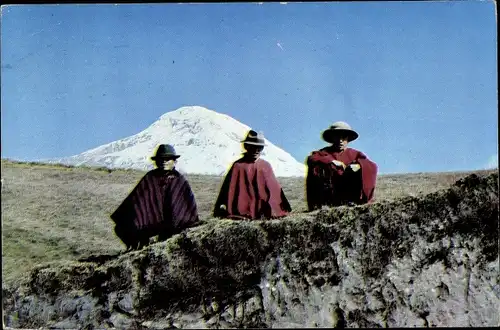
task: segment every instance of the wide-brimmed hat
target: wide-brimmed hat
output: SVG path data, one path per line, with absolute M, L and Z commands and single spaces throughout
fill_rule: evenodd
M 240 142 L 244 143 L 242 144 L 247 144 L 259 146 L 268 146 L 265 142 L 264 136 L 262 132 L 257 132 L 253 130 L 250 130 L 247 134 L 246 138 Z
M 332 138 L 340 133 L 345 134 L 347 135 L 348 139 L 349 142 L 354 140 L 358 138 L 358 133 L 354 131 L 351 127 L 351 126 L 344 122 L 340 121 L 334 123 L 327 129 L 322 133 L 322 138 L 327 142 L 331 143 L 333 142 Z
M 177 155 L 175 150 L 174 147 L 168 144 L 160 144 L 158 148 L 157 149 L 155 156 L 151 157 L 152 160 L 161 159 L 176 159 L 180 157 L 180 155 Z

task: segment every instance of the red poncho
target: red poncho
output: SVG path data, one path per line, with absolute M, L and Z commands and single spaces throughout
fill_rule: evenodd
M 177 233 L 188 227 L 191 227 L 199 221 L 196 202 L 190 186 L 185 177 L 175 170 L 168 172 L 158 169 L 149 172 L 145 175 L 117 209 L 111 216 L 111 218 L 119 229 L 118 232 L 123 233 L 121 239 L 127 245 L 136 238 L 143 236 L 153 236 L 160 234 L 169 236 Z
M 306 182 L 307 198 L 309 210 L 315 209 L 325 205 L 339 205 L 343 203 L 348 190 L 350 190 L 349 194 L 352 195 L 352 190 L 354 189 L 355 200 L 351 200 L 356 204 L 360 204 L 373 202 L 376 182 L 377 170 L 377 165 L 366 157 L 362 152 L 351 148 L 347 148 L 342 152 L 336 152 L 332 151 L 331 146 L 314 152 L 307 158 L 308 172 Z M 333 160 L 338 160 L 343 162 L 347 166 L 354 162 L 358 163 L 361 167 L 359 171 L 354 173 L 346 171 L 342 169 L 337 169 L 332 163 Z M 356 184 L 359 176 L 359 186 Z
M 262 159 L 258 159 L 255 161 L 243 157 L 234 163 L 225 178 L 215 205 L 213 217 L 240 219 L 267 219 L 284 217 L 291 211 L 291 207 L 280 185 L 275 176 L 271 166 L 268 162 Z M 221 209 L 221 205 L 225 206 L 226 210 Z

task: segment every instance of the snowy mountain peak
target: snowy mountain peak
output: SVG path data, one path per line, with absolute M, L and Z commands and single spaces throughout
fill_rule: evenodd
M 185 119 L 202 117 L 205 118 L 214 118 L 222 116 L 226 116 L 215 111 L 199 106 L 183 106 L 174 111 L 168 112 L 159 117 L 159 121 L 172 118 L 181 118 Z
M 54 160 L 55 162 L 76 165 L 103 166 L 111 168 L 132 168 L 144 170 L 153 169 L 153 164 L 150 159 L 159 144 L 171 144 L 181 156 L 178 161 L 177 168 L 184 173 L 197 174 L 223 175 L 228 169 L 232 162 L 238 159 L 243 151 L 241 143 L 250 128 L 229 116 L 200 106 L 185 106 L 176 110 L 163 114 L 159 119 L 144 130 L 135 135 L 97 147 L 77 155 Z M 266 139 L 267 146 L 262 153 L 262 158 L 270 162 L 277 176 L 305 176 L 305 166 L 294 159 L 290 154 L 275 146 Z

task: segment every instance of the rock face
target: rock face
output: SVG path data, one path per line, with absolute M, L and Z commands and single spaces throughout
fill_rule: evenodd
M 15 327 L 96 328 L 129 328 L 272 327 L 401 327 L 424 326 L 498 326 L 500 304 L 498 238 L 498 173 L 484 177 L 472 175 L 459 181 L 448 189 L 419 198 L 410 197 L 399 201 L 354 207 L 326 208 L 309 214 L 300 214 L 281 220 L 246 222 L 223 220 L 210 220 L 165 242 L 154 244 L 142 250 L 116 256 L 98 256 L 77 262 L 43 265 L 34 270 L 19 288 L 4 288 L 3 302 L 7 326 Z

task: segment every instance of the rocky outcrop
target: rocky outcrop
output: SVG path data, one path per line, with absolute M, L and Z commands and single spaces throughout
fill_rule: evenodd
M 498 238 L 498 173 L 483 177 L 471 175 L 459 181 L 448 189 L 419 198 L 410 197 L 394 202 L 352 207 L 326 208 L 312 213 L 295 215 L 282 220 L 246 222 L 223 220 L 210 220 L 165 242 L 154 244 L 142 250 L 116 256 L 98 256 L 72 263 L 54 263 L 37 267 L 18 288 L 4 288 L 3 297 L 6 325 L 11 327 L 90 328 L 121 328 L 134 329 L 181 327 L 337 327 L 498 326 L 500 304 Z

